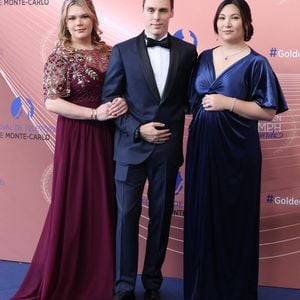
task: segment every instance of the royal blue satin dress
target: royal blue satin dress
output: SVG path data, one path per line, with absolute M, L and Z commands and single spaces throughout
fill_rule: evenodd
M 204 51 L 199 57 L 191 83 L 190 102 L 193 114 L 193 119 L 190 126 L 187 150 L 185 194 L 184 290 L 186 300 L 257 300 L 259 241 L 259 224 L 261 165 L 261 152 L 257 121 L 248 119 L 227 110 L 221 111 L 205 111 L 201 103 L 205 94 L 219 94 L 249 101 L 255 101 L 260 107 L 275 109 L 279 114 L 287 109 L 286 102 L 275 74 L 268 62 L 264 57 L 252 50 L 249 54 L 229 67 L 216 78 L 214 70 L 212 53 L 213 49 Z

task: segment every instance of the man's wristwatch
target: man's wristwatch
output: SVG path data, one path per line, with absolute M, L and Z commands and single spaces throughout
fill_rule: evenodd
M 140 131 L 140 126 L 138 126 L 135 131 L 134 134 L 134 142 L 138 142 L 141 138 Z

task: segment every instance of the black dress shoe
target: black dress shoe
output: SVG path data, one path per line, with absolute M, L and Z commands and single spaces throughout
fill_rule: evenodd
M 144 296 L 144 300 L 160 300 L 160 294 L 159 290 L 153 289 L 146 289 Z
M 113 299 L 116 300 L 136 300 L 135 294 L 132 292 L 126 292 L 124 293 L 119 293 L 115 294 L 115 295 Z

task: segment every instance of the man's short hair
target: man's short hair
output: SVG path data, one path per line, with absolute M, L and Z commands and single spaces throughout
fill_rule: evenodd
M 170 5 L 172 10 L 174 7 L 174 0 L 170 0 Z M 143 9 L 144 7 L 146 0 L 143 0 Z

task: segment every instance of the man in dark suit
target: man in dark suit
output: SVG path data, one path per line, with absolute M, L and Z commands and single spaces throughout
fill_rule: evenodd
M 187 87 L 191 71 L 197 56 L 195 47 L 168 34 L 169 19 L 173 17 L 174 0 L 143 0 L 143 14 L 145 18 L 145 30 L 138 36 L 117 45 L 113 48 L 103 90 L 103 101 L 109 101 L 120 95 L 127 100 L 128 113 L 116 120 L 115 147 L 114 158 L 116 162 L 115 176 L 118 212 L 116 246 L 116 274 L 115 299 L 135 299 L 134 291 L 137 273 L 138 257 L 138 241 L 139 221 L 142 204 L 142 195 L 146 180 L 148 180 L 149 220 L 146 252 L 142 277 L 142 281 L 145 288 L 145 299 L 159 299 L 159 290 L 162 283 L 162 277 L 161 268 L 165 257 L 168 240 L 170 224 L 172 214 L 176 180 L 178 170 L 183 161 L 182 147 L 185 112 L 185 106 L 187 102 Z

